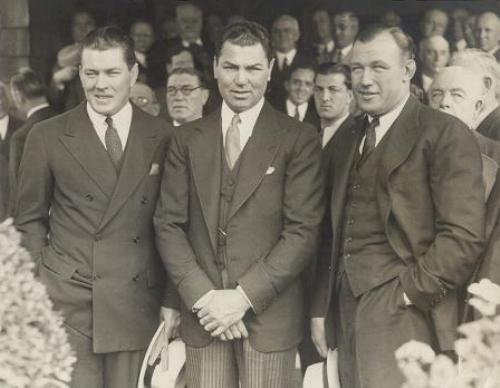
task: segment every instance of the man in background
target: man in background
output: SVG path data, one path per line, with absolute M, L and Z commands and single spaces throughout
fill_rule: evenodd
M 46 88 L 41 78 L 36 72 L 29 68 L 22 68 L 11 77 L 10 84 L 12 99 L 17 109 L 26 119 L 24 123 L 13 135 L 10 142 L 9 169 L 9 183 L 10 187 L 9 204 L 9 214 L 15 217 L 16 209 L 18 174 L 19 167 L 23 153 L 26 139 L 33 126 L 37 123 L 56 115 L 55 111 L 49 104 L 46 95 Z
M 433 8 L 426 11 L 423 16 L 420 25 L 420 31 L 423 39 L 428 38 L 434 36 L 444 36 L 448 27 L 449 19 L 447 13 L 440 9 L 436 8 Z
M 493 12 L 484 12 L 478 16 L 476 20 L 475 31 L 476 41 L 479 48 L 495 57 L 498 63 L 500 59 L 500 49 L 499 45 L 500 35 L 500 21 L 498 15 Z
M 203 113 L 203 108 L 209 97 L 209 92 L 206 88 L 201 73 L 194 69 L 188 68 L 179 68 L 172 71 L 168 76 L 166 91 L 166 97 L 168 112 L 174 126 L 179 126 L 198 119 L 202 117 Z
M 417 71 L 414 81 L 416 85 L 422 88 L 425 93 L 427 93 L 437 72 L 448 64 L 450 57 L 450 49 L 448 41 L 440 35 L 435 35 L 424 39 L 420 42 L 419 53 L 419 57 L 421 64 L 421 69 Z
M 354 40 L 359 30 L 359 20 L 356 14 L 351 11 L 344 11 L 334 15 L 333 24 L 334 39 L 336 46 L 334 53 L 332 57 L 332 62 L 347 64 L 349 63 Z
M 285 102 L 285 106 L 280 109 L 285 113 L 294 118 L 302 122 L 306 122 L 311 124 L 319 130 L 319 118 L 311 98 L 312 98 L 314 83 L 315 71 L 312 64 L 297 64 L 291 70 L 289 78 L 285 82 L 285 89 L 287 92 L 287 98 Z
M 335 47 L 335 43 L 333 37 L 333 32 L 331 19 L 327 9 L 319 8 L 312 13 L 312 23 L 313 31 L 316 37 L 316 41 L 313 45 L 313 49 L 315 53 L 315 59 L 317 64 L 319 64 L 332 61 Z
M 149 79 L 151 70 L 150 67 L 150 50 L 155 40 L 153 25 L 147 19 L 138 19 L 133 21 L 130 28 L 130 35 L 134 43 L 134 50 L 139 68 L 139 72 L 138 81 L 150 85 Z

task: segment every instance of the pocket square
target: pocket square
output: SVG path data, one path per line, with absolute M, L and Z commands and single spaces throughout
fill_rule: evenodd
M 151 168 L 149 174 L 150 175 L 159 175 L 160 170 L 159 168 L 159 164 L 157 163 L 152 163 Z
M 274 173 L 275 169 L 273 166 L 270 166 L 266 171 L 265 175 L 270 175 Z

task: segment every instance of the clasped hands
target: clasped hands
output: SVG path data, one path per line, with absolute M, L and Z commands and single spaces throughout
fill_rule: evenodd
M 200 323 L 211 336 L 216 337 L 224 341 L 248 337 L 248 332 L 242 319 L 247 310 L 251 307 L 249 303 L 240 291 L 233 289 L 225 289 L 223 290 L 213 290 L 208 292 L 197 301 L 193 307 L 193 311 L 196 313 Z

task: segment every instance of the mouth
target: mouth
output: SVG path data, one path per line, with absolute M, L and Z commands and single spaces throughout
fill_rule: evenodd
M 232 90 L 231 93 L 232 94 L 238 99 L 243 99 L 248 97 L 249 95 L 250 97 L 251 92 L 249 91 Z
M 94 97 L 95 97 L 97 101 L 101 101 L 104 102 L 108 101 L 114 97 L 110 95 L 94 95 Z
M 377 94 L 379 93 L 374 92 L 358 90 L 358 95 L 362 98 L 366 100 L 372 99 L 373 98 L 379 95 Z

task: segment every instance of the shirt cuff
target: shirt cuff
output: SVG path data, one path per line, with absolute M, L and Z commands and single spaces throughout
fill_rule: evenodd
M 203 307 L 210 298 L 210 297 L 213 293 L 216 290 L 210 290 L 198 299 L 192 308 L 192 312 L 195 313 L 202 309 Z
M 255 311 L 254 308 L 254 307 L 251 302 L 247 295 L 243 289 L 239 284 L 236 288 L 237 291 L 244 297 L 251 309 Z
M 403 296 L 404 300 L 406 306 L 410 306 L 413 305 L 413 304 L 406 294 L 407 293 L 403 292 Z

